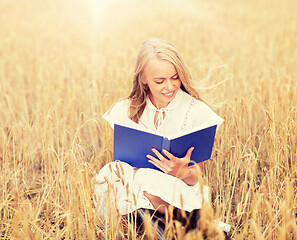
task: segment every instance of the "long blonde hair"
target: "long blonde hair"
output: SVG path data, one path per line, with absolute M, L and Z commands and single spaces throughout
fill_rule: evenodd
M 146 64 L 153 58 L 157 58 L 161 60 L 166 60 L 170 62 L 174 65 L 181 81 L 181 89 L 189 94 L 195 98 L 202 101 L 198 93 L 195 89 L 192 82 L 192 77 L 190 72 L 187 66 L 175 47 L 167 41 L 159 39 L 147 39 L 142 45 L 137 58 L 136 65 L 134 73 L 132 89 L 128 97 L 130 101 L 129 112 L 129 118 L 138 124 L 146 105 L 147 97 L 150 91 L 147 85 L 143 84 L 141 81 Z

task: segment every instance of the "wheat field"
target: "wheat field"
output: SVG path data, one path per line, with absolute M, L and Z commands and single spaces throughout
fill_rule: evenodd
M 0 239 L 110 239 L 115 239 L 124 232 L 116 215 L 112 215 L 109 224 L 103 223 L 94 206 L 92 179 L 102 166 L 112 160 L 112 131 L 101 116 L 116 101 L 129 93 L 135 61 L 142 41 L 152 37 L 168 40 L 177 47 L 190 67 L 194 78 L 201 87 L 200 94 L 225 121 L 218 132 L 211 159 L 205 163 L 202 172 L 203 182 L 211 188 L 211 206 L 205 213 L 204 227 L 208 230 L 209 239 L 220 239 L 220 235 L 211 223 L 214 218 L 232 225 L 229 235 L 234 239 L 297 239 L 297 16 L 297 3 L 293 0 L 248 0 L 233 1 L 229 0 L 138 1 L 134 0 L 42 0 L 0 0 L 0 233 Z M 199 239 L 199 231 L 184 235 L 181 229 L 171 227 L 171 232 L 175 232 L 176 239 Z M 129 225 L 129 239 L 142 239 Z M 95 227 L 101 223 L 106 227 L 101 228 Z M 153 233 L 149 237 L 153 240 Z

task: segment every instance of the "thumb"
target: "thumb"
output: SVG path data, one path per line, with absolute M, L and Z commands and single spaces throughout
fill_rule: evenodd
M 194 147 L 190 147 L 192 148 L 189 148 L 185 157 L 191 159 L 191 155 L 194 149 Z

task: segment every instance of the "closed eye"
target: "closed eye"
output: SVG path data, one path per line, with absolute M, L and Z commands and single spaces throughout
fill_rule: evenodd
M 161 84 L 165 81 L 163 80 L 159 81 L 154 82 L 157 84 Z
M 162 84 L 164 82 L 165 78 L 156 78 L 154 79 L 156 84 Z
M 175 80 L 179 79 L 179 75 L 177 74 L 173 76 L 172 79 Z

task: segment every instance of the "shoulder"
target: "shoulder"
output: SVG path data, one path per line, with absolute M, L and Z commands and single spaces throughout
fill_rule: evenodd
M 117 111 L 123 112 L 127 112 L 127 111 L 129 107 L 130 103 L 129 99 L 125 99 L 121 100 L 117 102 L 111 107 L 107 113 L 110 112 L 119 112 Z
M 202 111 L 203 112 L 212 111 L 210 107 L 208 105 L 201 101 L 195 98 L 189 94 L 183 91 L 181 91 L 181 93 L 182 103 L 183 107 L 188 108 L 188 111 L 195 112 L 199 111 L 200 112 L 199 114 L 200 116 Z
M 191 96 L 191 100 L 189 106 L 189 118 L 191 119 L 192 123 L 192 127 L 195 127 L 203 124 L 218 124 L 218 128 L 224 120 L 213 111 L 210 106 L 209 106 L 205 103 Z
M 194 100 L 196 100 L 196 99 L 186 92 L 185 92 L 182 90 L 181 89 L 178 93 L 180 98 L 181 98 L 183 103 L 188 103 Z
M 108 121 L 112 128 L 113 128 L 114 124 L 117 123 L 121 124 L 122 122 L 126 122 L 128 119 L 128 111 L 130 103 L 131 102 L 127 99 L 126 99 L 119 101 L 112 106 L 103 116 L 104 119 Z

